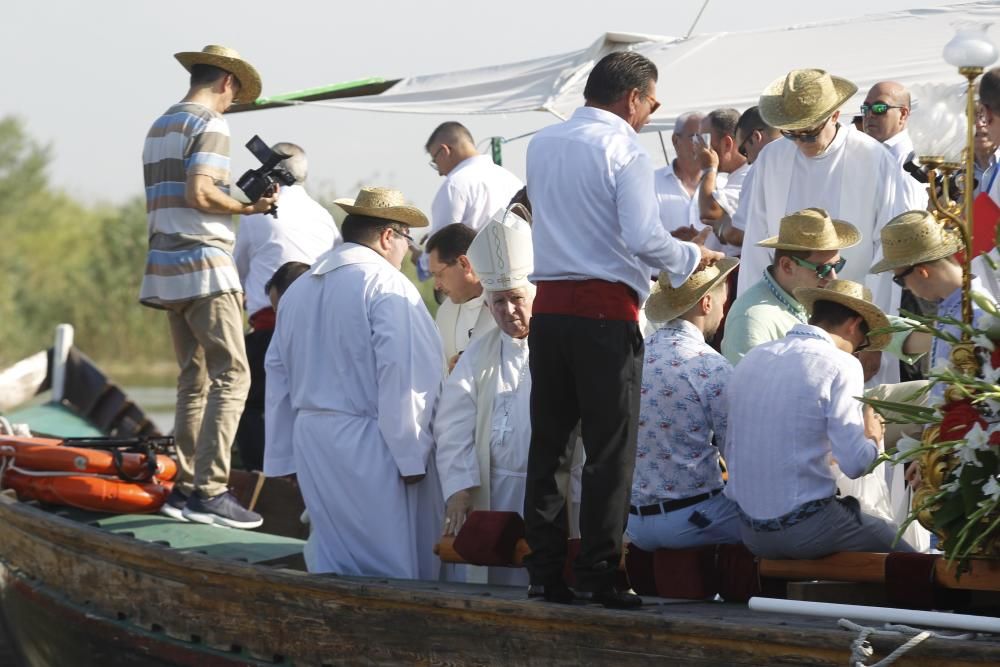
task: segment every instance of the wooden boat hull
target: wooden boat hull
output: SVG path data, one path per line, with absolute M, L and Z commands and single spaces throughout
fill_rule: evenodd
M 579 665 L 648 665 L 652 659 L 673 665 L 845 664 L 853 636 L 829 622 L 751 613 L 745 606 L 706 603 L 648 606 L 639 612 L 613 612 L 594 606 L 559 606 L 524 599 L 522 590 L 503 588 L 312 575 L 176 551 L 163 546 L 115 535 L 0 496 L 0 598 L 12 638 L 31 660 L 31 666 L 96 664 L 85 651 L 96 651 L 101 665 L 168 664 L 226 665 L 292 663 L 296 665 L 375 664 Z M 909 654 L 901 665 L 970 665 L 1000 663 L 1000 643 L 927 641 Z M 896 643 L 874 642 L 879 656 L 890 652 Z

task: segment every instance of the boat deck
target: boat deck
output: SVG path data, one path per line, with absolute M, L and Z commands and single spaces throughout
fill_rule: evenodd
M 155 651 L 171 656 L 161 664 L 223 665 L 444 664 L 509 665 L 647 665 L 652 661 L 673 665 L 844 665 L 856 633 L 839 628 L 835 620 L 753 612 L 744 604 L 647 599 L 639 611 L 613 611 L 591 604 L 557 605 L 527 598 L 521 588 L 454 583 L 401 581 L 373 578 L 309 575 L 281 564 L 301 554 L 302 540 L 177 522 L 152 515 L 101 517 L 71 511 L 50 512 L 0 496 L 0 520 L 8 525 L 0 541 L 0 577 L 4 610 L 17 643 L 30 648 L 50 641 L 52 623 L 75 642 L 94 642 L 104 665 L 148 664 L 134 658 Z M 1000 639 L 980 637 L 963 641 L 930 638 L 896 663 L 903 665 L 1000 665 Z M 873 638 L 876 659 L 885 656 L 906 640 L 902 637 Z

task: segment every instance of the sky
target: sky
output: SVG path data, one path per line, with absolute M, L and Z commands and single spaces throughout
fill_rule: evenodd
M 264 96 L 372 76 L 395 78 L 498 64 L 584 48 L 606 31 L 686 35 L 704 0 L 629 0 L 625 2 L 526 0 L 446 2 L 442 0 L 342 2 L 200 2 L 195 11 L 169 10 L 167 4 L 136 0 L 38 0 L 6 4 L 0 24 L 0 57 L 4 63 L 0 116 L 16 115 L 25 121 L 30 135 L 52 149 L 51 182 L 82 201 L 119 203 L 142 193 L 141 149 L 150 122 L 187 92 L 187 74 L 171 54 L 199 50 L 206 44 L 223 44 L 236 49 L 261 72 Z M 257 133 L 269 144 L 289 140 L 305 148 L 310 164 L 309 191 L 324 199 L 355 194 L 360 183 L 396 187 L 426 212 L 442 179 L 428 165 L 423 146 L 434 126 L 448 119 L 464 122 L 478 142 L 490 136 L 513 137 L 558 121 L 545 113 L 448 117 L 375 113 L 314 107 L 297 107 L 231 115 L 233 180 L 257 162 L 242 145 Z M 694 32 L 739 31 L 954 3 L 934 0 L 826 1 L 802 0 L 709 0 Z M 504 164 L 523 179 L 526 139 L 504 145 Z M 848 48 L 870 49 L 873 58 L 892 44 L 889 35 L 885 43 L 844 45 Z M 643 137 L 655 160 L 665 162 L 655 135 Z M 809 66 L 808 54 L 789 56 L 788 69 Z M 669 95 L 669 82 L 660 82 L 657 96 Z

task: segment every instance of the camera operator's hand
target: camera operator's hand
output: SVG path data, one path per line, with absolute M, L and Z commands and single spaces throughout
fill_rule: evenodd
M 248 210 L 243 213 L 245 214 L 266 213 L 276 204 L 279 195 L 277 191 L 275 191 L 262 197 L 255 203 L 247 205 Z

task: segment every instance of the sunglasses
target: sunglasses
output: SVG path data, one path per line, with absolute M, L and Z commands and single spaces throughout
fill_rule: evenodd
M 654 98 L 653 96 L 649 95 L 644 95 L 644 98 L 650 102 L 650 115 L 654 114 L 661 106 L 661 103 Z
M 817 140 L 820 134 L 825 128 L 829 120 L 828 119 L 816 127 L 808 130 L 797 132 L 782 130 L 781 131 L 782 136 L 791 140 L 803 143 L 815 143 Z
M 763 128 L 755 128 L 750 131 L 741 143 L 737 149 L 739 154 L 745 158 L 749 157 L 748 156 L 747 147 L 747 143 L 753 138 L 753 134 L 758 131 L 763 131 Z
M 874 115 L 883 115 L 887 113 L 889 109 L 894 109 L 903 108 L 902 106 L 889 104 L 880 102 L 869 104 L 862 104 L 860 108 L 863 115 L 873 114 Z
M 856 346 L 854 352 L 856 354 L 870 347 L 871 343 L 867 333 L 864 338 L 863 342 Z
M 407 244 L 413 245 L 415 242 L 413 237 L 407 233 L 398 230 L 393 228 L 390 228 L 391 231 L 398 236 L 403 238 L 409 243 Z
M 800 258 L 794 257 L 790 257 L 793 261 L 801 266 L 815 271 L 817 278 L 823 279 L 830 275 L 831 271 L 840 273 L 846 264 L 847 259 L 842 257 L 835 263 L 828 263 L 816 264 Z
M 912 273 L 916 269 L 918 265 L 911 266 L 901 273 L 893 276 L 892 281 L 897 285 L 904 288 L 906 287 L 905 282 L 906 277 Z

